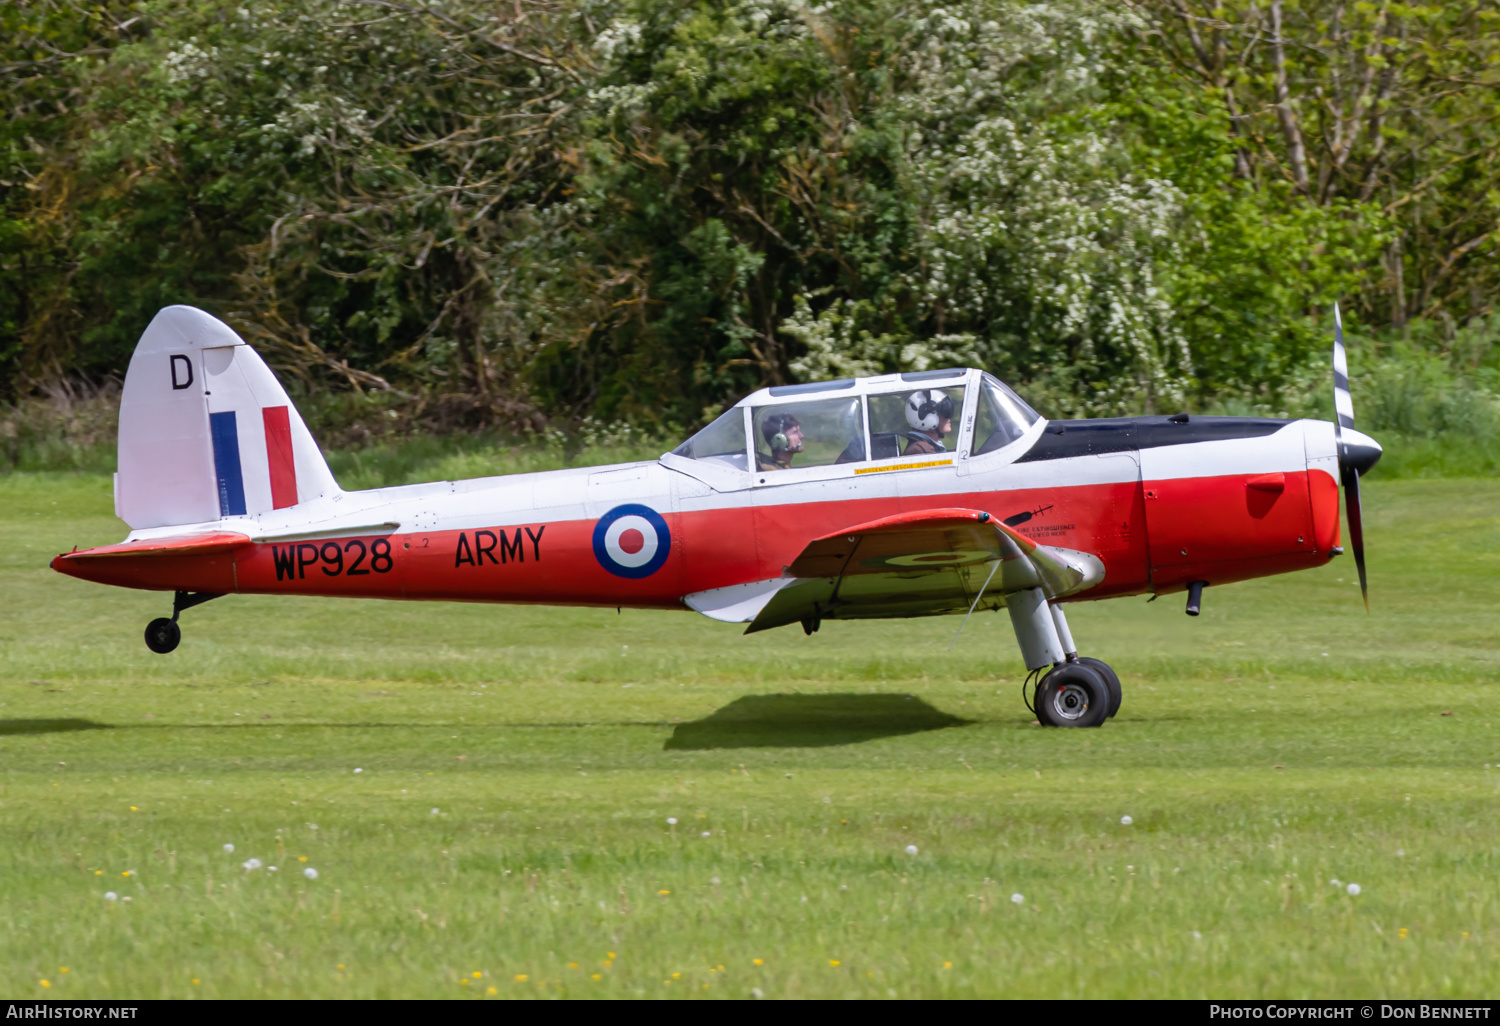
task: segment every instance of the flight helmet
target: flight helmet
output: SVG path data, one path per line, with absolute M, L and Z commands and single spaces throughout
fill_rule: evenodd
M 915 391 L 905 402 L 905 415 L 908 423 L 912 429 L 925 432 L 936 431 L 943 420 L 952 418 L 954 413 L 953 400 L 940 389 Z

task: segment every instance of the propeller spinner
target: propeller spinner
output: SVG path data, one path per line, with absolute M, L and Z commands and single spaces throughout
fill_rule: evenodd
M 1339 309 L 1335 302 L 1335 338 L 1333 360 L 1335 415 L 1335 441 L 1349 527 L 1350 543 L 1357 569 L 1362 595 L 1367 613 L 1369 608 L 1363 539 L 1362 514 L 1359 477 L 1376 464 L 1382 454 L 1382 448 L 1374 439 L 1354 429 L 1352 398 L 1349 388 L 1348 368 Z

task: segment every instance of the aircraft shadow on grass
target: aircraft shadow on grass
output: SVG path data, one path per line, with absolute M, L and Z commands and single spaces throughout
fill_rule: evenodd
M 752 747 L 818 747 L 843 745 L 963 725 L 972 722 L 943 712 L 914 696 L 897 694 L 823 694 L 797 695 L 775 694 L 742 697 L 702 719 L 677 725 L 663 748 L 692 750 Z
M 112 729 L 110 724 L 99 723 L 77 718 L 67 719 L 0 719 L 0 736 L 40 734 L 91 730 Z

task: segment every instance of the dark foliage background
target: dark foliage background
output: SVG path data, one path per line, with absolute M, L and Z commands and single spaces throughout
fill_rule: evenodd
M 623 421 L 646 433 L 687 430 L 755 386 L 825 375 L 982 362 L 1054 415 L 1193 407 L 1314 413 L 1325 402 L 1328 307 L 1338 297 L 1352 323 L 1373 421 L 1412 431 L 1494 431 L 1496 167 L 1500 167 L 1500 13 L 1488 2 L 1431 5 L 1294 0 L 848 2 L 265 0 L 0 1 L 0 398 L 107 396 L 148 319 L 166 303 L 194 303 L 226 319 L 272 361 L 335 443 L 405 432 L 579 430 Z

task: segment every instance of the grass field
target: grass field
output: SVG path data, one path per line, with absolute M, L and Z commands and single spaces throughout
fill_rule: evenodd
M 1069 607 L 1079 644 L 1119 669 L 1126 695 L 1120 716 L 1098 731 L 1043 731 L 1021 705 L 1016 648 L 1004 616 L 978 618 L 948 652 L 957 620 L 827 625 L 811 639 L 792 629 L 751 637 L 694 615 L 228 596 L 185 614 L 182 648 L 158 658 L 140 640 L 145 621 L 170 610 L 167 597 L 92 586 L 46 569 L 55 551 L 120 539 L 106 476 L 11 475 L 0 490 L 0 995 L 17 997 L 1058 996 L 1491 996 L 1500 991 L 1500 650 L 1500 482 L 1373 481 L 1366 486 L 1373 614 L 1364 614 L 1348 557 L 1318 571 L 1208 591 L 1200 619 L 1183 617 L 1181 597 Z

